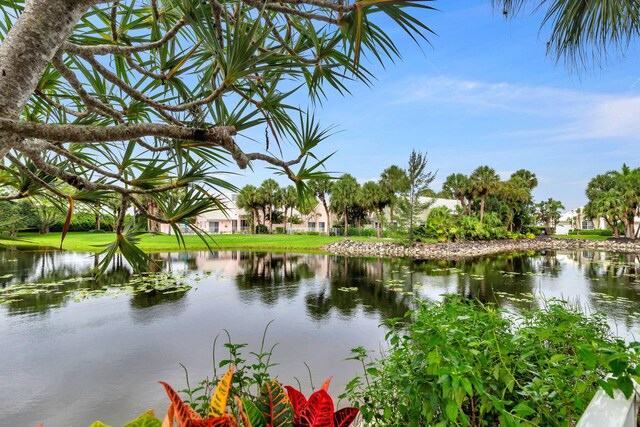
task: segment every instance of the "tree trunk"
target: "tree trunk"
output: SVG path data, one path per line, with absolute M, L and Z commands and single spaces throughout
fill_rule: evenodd
M 269 223 L 270 221 L 269 229 L 269 233 L 272 234 L 273 234 L 273 219 L 272 221 L 273 206 L 269 206 Z
M 620 238 L 620 234 L 619 229 L 617 221 L 612 227 L 615 239 L 616 238 Z
M 101 218 L 99 208 L 96 209 L 95 217 L 96 227 L 96 231 L 100 231 L 100 220 Z
M 63 43 L 68 38 L 76 24 L 91 5 L 89 1 L 67 0 L 28 0 L 24 9 L 0 46 L 0 117 L 17 119 L 51 60 Z M 0 160 L 4 157 L 11 147 L 23 140 L 16 135 L 0 131 Z
M 378 213 L 378 222 L 377 233 L 377 237 L 380 238 L 382 237 L 382 233 L 384 216 L 382 209 Z
M 331 221 L 330 214 L 326 201 L 326 200 L 324 197 L 320 200 L 322 200 L 323 205 L 327 217 L 326 230 L 327 235 L 330 235 L 331 231 Z
M 483 221 L 485 204 L 485 196 L 486 195 L 482 194 L 481 199 L 480 216 L 480 220 L 482 224 Z
M 348 237 L 348 220 L 347 211 L 345 208 L 344 215 L 344 237 Z
M 635 211 L 633 211 L 629 213 L 629 236 L 631 239 L 635 239 L 636 235 L 635 234 Z
M 288 209 L 285 205 L 284 212 L 284 234 L 288 234 L 286 233 L 287 227 L 287 213 Z

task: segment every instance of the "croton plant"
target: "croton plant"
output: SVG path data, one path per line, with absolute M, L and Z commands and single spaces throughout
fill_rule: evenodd
M 349 427 L 358 415 L 358 408 L 348 407 L 335 411 L 334 403 L 328 392 L 330 379 L 326 380 L 321 387 L 307 398 L 298 390 L 290 386 L 283 386 L 275 380 L 269 380 L 262 385 L 257 399 L 234 397 L 237 415 L 227 412 L 230 388 L 234 369 L 233 365 L 220 380 L 211 399 L 206 417 L 202 416 L 180 398 L 169 384 L 161 381 L 171 402 L 163 422 L 155 416 L 152 410 L 125 425 L 124 427 L 286 427 Z M 97 420 L 91 427 L 110 427 Z

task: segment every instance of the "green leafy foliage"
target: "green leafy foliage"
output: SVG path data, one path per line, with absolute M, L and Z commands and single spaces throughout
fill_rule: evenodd
M 351 380 L 346 395 L 361 411 L 364 419 L 372 426 L 471 425 L 476 426 L 569 425 L 579 418 L 600 385 L 609 395 L 617 388 L 630 397 L 633 390 L 632 379 L 638 379 L 636 368 L 640 359 L 640 343 L 628 344 L 612 335 L 603 315 L 595 314 L 589 317 L 564 302 L 550 300 L 545 307 L 525 312 L 520 316 L 509 315 L 492 305 L 484 305 L 455 296 L 448 296 L 445 302 L 419 302 L 418 308 L 405 317 L 391 322 L 391 331 L 387 336 L 389 350 L 380 360 L 367 362 L 367 352 L 361 348 L 354 350 L 354 358 L 363 362 L 364 377 Z
M 480 221 L 478 217 L 471 215 L 453 215 L 447 207 L 443 206 L 431 210 L 426 220 L 424 225 L 415 228 L 414 232 L 416 239 L 423 240 L 435 239 L 442 242 L 447 241 L 478 240 L 503 239 L 524 237 L 524 235 L 509 232 L 505 226 L 503 226 L 497 215 L 492 212 L 485 214 L 484 221 Z

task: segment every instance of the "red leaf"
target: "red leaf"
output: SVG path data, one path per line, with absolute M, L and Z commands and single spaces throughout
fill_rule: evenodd
M 341 409 L 335 413 L 334 418 L 334 427 L 348 427 L 353 421 L 357 416 L 359 412 L 359 408 L 349 407 Z
M 300 424 L 300 418 L 302 411 L 307 405 L 307 400 L 305 396 L 299 391 L 291 386 L 285 386 L 289 399 L 291 402 L 294 412 L 294 425 Z
M 307 404 L 303 410 L 300 417 L 300 427 L 334 427 L 334 412 L 333 401 L 326 391 L 322 390 L 318 390 L 310 396 Z
M 333 377 L 329 377 L 329 378 L 325 380 L 320 389 L 328 392 L 329 386 Z
M 173 406 L 175 420 L 179 427 L 187 427 L 191 426 L 190 422 L 193 421 L 201 420 L 201 418 L 189 405 L 185 404 L 176 392 L 172 389 L 170 385 L 164 382 L 159 382 L 164 386 L 168 396 Z

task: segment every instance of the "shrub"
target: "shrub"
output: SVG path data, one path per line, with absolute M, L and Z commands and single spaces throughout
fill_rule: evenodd
M 522 228 L 522 233 L 527 234 L 531 233 L 535 236 L 541 235 L 545 230 L 545 226 L 527 226 Z
M 284 227 L 275 227 L 276 234 L 284 234 Z
M 256 226 L 256 234 L 268 234 L 269 232 L 269 230 L 267 226 L 263 224 L 260 224 Z
M 392 321 L 388 336 L 389 351 L 378 361 L 366 362 L 367 353 L 363 348 L 354 349 L 354 358 L 363 362 L 365 377 L 352 380 L 344 396 L 360 407 L 364 419 L 372 426 L 468 425 L 483 426 L 490 425 L 513 426 L 526 424 L 543 425 L 572 425 L 584 411 L 599 385 L 611 396 L 615 387 L 632 396 L 640 343 L 625 344 L 623 340 L 612 336 L 604 315 L 598 314 L 588 317 L 565 302 L 551 301 L 543 308 L 532 310 L 519 315 L 507 315 L 496 307 L 466 300 L 458 296 L 449 296 L 446 302 L 420 302 L 418 308 L 403 320 Z
M 78 232 L 91 231 L 96 229 L 95 213 L 91 212 L 77 212 L 72 216 L 72 220 L 70 226 L 69 231 Z M 100 222 L 101 230 L 108 231 L 113 231 L 113 215 L 101 215 Z M 63 216 L 50 226 L 50 231 L 57 232 L 62 231 L 66 217 Z
M 608 229 L 604 229 L 602 230 L 575 230 L 574 233 L 578 235 L 587 235 L 602 236 L 609 237 L 613 236 L 613 234 L 612 230 Z

